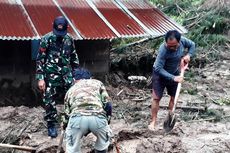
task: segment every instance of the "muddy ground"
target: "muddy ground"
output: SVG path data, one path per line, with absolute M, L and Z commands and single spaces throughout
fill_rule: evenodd
M 228 53 L 221 53 L 221 60 L 207 64 L 201 68 L 193 67 L 186 73 L 185 82 L 183 83 L 182 92 L 179 99 L 178 105 L 181 109 L 176 110 L 178 120 L 173 130 L 169 133 L 165 133 L 162 125 L 164 120 L 167 115 L 167 108 L 168 97 L 166 94 L 162 100 L 161 105 L 161 109 L 158 115 L 158 124 L 155 131 L 149 131 L 147 127 L 150 121 L 151 90 L 141 83 L 131 84 L 126 79 L 125 85 L 121 83 L 115 86 L 107 85 L 108 91 L 113 100 L 114 110 L 111 125 L 114 134 L 113 141 L 109 149 L 109 153 L 151 153 L 155 152 L 184 153 L 224 153 L 230 152 L 230 106 L 227 104 L 230 104 L 230 57 Z M 0 142 L 30 146 L 37 148 L 39 153 L 50 153 L 55 152 L 59 139 L 59 137 L 55 139 L 51 139 L 47 137 L 46 125 L 43 120 L 43 115 L 44 111 L 42 107 L 37 107 L 31 108 L 23 106 L 19 107 L 0 107 Z M 84 153 L 93 151 L 95 137 L 91 134 L 84 138 L 82 148 Z M 8 150 L 0 148 L 0 153 L 21 153 L 21 151 L 13 150 Z M 61 112 L 63 106 L 59 104 L 58 108 Z

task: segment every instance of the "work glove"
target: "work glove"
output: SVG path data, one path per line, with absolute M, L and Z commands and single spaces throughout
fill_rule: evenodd
M 69 116 L 64 113 L 61 113 L 61 118 L 62 124 L 61 125 L 63 130 L 65 130 L 68 124 L 69 117 L 67 117 Z
M 110 124 L 112 113 L 112 103 L 111 102 L 107 102 L 104 107 L 104 111 L 105 110 L 108 122 L 108 124 Z
M 62 122 L 61 124 L 62 130 L 66 130 L 68 123 L 66 123 Z
M 107 119 L 109 125 L 111 121 L 111 116 L 107 116 Z
M 106 113 L 107 116 L 112 116 L 112 103 L 111 102 L 107 102 L 104 107 L 104 109 Z

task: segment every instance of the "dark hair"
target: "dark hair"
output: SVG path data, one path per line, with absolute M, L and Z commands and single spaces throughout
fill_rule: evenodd
M 86 79 L 90 79 L 92 75 L 91 75 L 90 71 L 86 70 L 88 69 L 80 68 L 78 68 L 74 70 L 73 75 L 75 79 L 75 80 Z
M 169 38 L 177 38 L 175 39 L 179 42 L 181 38 L 181 34 L 176 30 L 171 30 L 167 32 L 165 36 L 165 41 L 167 42 Z

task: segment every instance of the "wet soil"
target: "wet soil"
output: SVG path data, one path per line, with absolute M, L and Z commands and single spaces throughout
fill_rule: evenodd
M 230 61 L 229 54 L 223 55 L 223 60 L 214 63 L 206 64 L 202 69 L 195 67 L 186 72 L 185 81 L 182 86 L 182 91 L 178 103 L 178 107 L 187 107 L 184 109 L 177 109 L 176 112 L 178 120 L 173 130 L 169 133 L 165 133 L 162 125 L 168 113 L 167 108 L 169 98 L 166 93 L 160 103 L 161 107 L 158 116 L 157 125 L 155 131 L 149 131 L 147 127 L 150 121 L 151 90 L 147 85 L 139 84 L 131 84 L 127 79 L 124 84 L 121 83 L 114 86 L 107 84 L 107 89 L 113 100 L 113 104 L 114 108 L 112 122 L 110 124 L 114 134 L 113 140 L 109 149 L 109 153 L 142 153 L 140 152 L 151 153 L 155 152 L 164 153 L 182 153 L 186 152 L 191 153 L 217 153 L 215 152 L 225 153 L 230 152 L 230 108 L 229 104 L 230 94 Z M 0 142 L 5 143 L 30 146 L 37 148 L 37 152 L 44 153 L 55 153 L 60 136 L 55 139 L 48 138 L 47 135 L 46 125 L 43 120 L 44 109 L 41 107 L 27 107 L 23 106 L 17 107 L 10 106 L 6 107 L 0 107 Z M 82 147 L 82 153 L 91 153 L 96 139 L 91 133 L 88 136 L 83 138 Z M 23 153 L 20 151 L 7 150 L 4 148 L 0 148 L 0 153 Z M 189 107 L 202 108 L 203 112 L 197 109 L 186 109 Z M 58 105 L 59 112 L 63 109 L 63 105 Z M 121 74 L 119 78 L 124 81 Z M 112 77 L 106 79 L 115 79 Z M 60 126 L 59 131 L 60 134 Z

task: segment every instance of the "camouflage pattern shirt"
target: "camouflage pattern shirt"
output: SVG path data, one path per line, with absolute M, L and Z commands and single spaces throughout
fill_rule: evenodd
M 68 34 L 64 36 L 64 38 L 58 41 L 58 37 L 52 32 L 51 32 L 47 34 L 41 39 L 39 51 L 37 59 L 37 66 L 36 79 L 39 80 L 43 80 L 47 76 L 45 75 L 53 74 L 62 76 L 66 74 L 71 72 L 78 67 L 79 63 L 78 57 L 75 48 L 73 38 Z
M 106 103 L 106 102 L 110 101 L 110 99 L 106 90 L 105 87 L 101 81 L 94 79 L 84 79 L 77 81 L 67 92 L 65 98 L 65 114 L 69 116 L 76 113 L 83 112 L 101 112 L 105 111 L 103 109 Z

